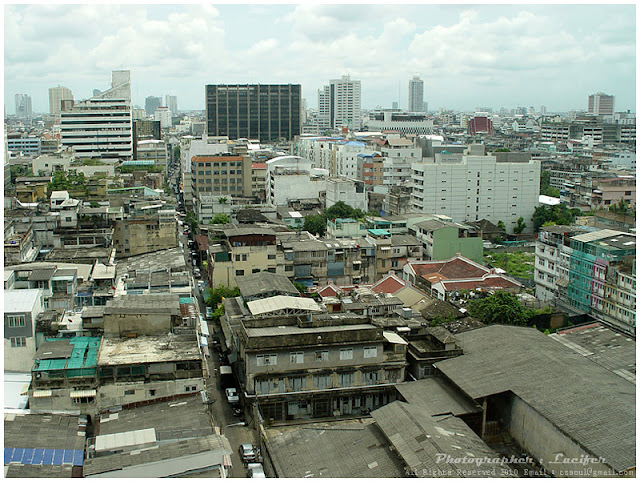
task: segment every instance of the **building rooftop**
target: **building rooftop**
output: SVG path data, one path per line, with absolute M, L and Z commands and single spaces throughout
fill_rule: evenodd
M 588 359 L 609 370 L 628 381 L 636 384 L 636 343 L 634 339 L 617 332 L 600 323 L 594 323 L 562 330 L 548 336 L 559 342 Z
M 9 289 L 4 291 L 4 302 L 3 309 L 4 313 L 20 313 L 31 312 L 34 308 L 38 300 L 42 293 L 42 290 L 38 289 Z
M 162 336 L 144 336 L 136 338 L 115 339 L 107 338 L 103 339 L 98 356 L 97 364 L 101 366 L 179 361 L 200 359 L 200 355 L 196 335 L 164 335 Z
M 507 468 L 497 453 L 490 449 L 482 439 L 461 419 L 454 416 L 434 417 L 424 411 L 423 407 L 396 401 L 371 412 L 374 420 L 411 472 L 418 477 L 428 478 L 445 477 L 503 477 L 503 469 Z M 486 457 L 486 462 L 476 466 L 478 457 L 482 460 Z M 442 455 L 451 456 L 445 459 Z
M 636 466 L 635 427 L 635 385 L 535 329 L 510 326 L 494 325 L 456 335 L 465 353 L 461 356 L 436 363 L 437 369 L 469 396 L 475 400 L 492 395 L 511 391 L 564 433 L 597 457 L 603 457 L 608 465 L 619 471 Z M 512 360 L 507 370 L 503 360 Z
M 251 274 L 236 278 L 237 285 L 243 298 L 250 298 L 263 297 L 266 295 L 270 296 L 274 293 L 285 294 L 293 296 L 299 296 L 299 293 L 293 284 L 286 276 L 268 272 L 261 272 L 259 273 Z
M 149 314 L 156 313 L 169 314 L 172 316 L 180 316 L 179 299 L 179 295 L 175 294 L 152 294 L 150 295 L 129 295 L 116 297 L 108 301 L 104 311 L 105 315 L 116 314 L 139 314 L 144 313 Z
M 397 385 L 396 388 L 404 400 L 429 415 L 433 416 L 450 414 L 458 416 L 474 413 L 481 411 L 481 406 L 477 404 L 462 393 L 440 378 L 428 378 Z
M 427 261 L 412 263 L 408 265 L 416 272 L 416 276 L 428 279 L 427 276 L 435 274 L 440 279 L 450 279 L 448 280 L 479 278 L 490 272 L 490 270 L 468 259 L 461 256 L 457 256 L 447 260 L 437 261 Z
M 405 477 L 406 473 L 398 457 L 390 449 L 389 444 L 369 418 L 347 421 L 311 424 L 300 426 L 271 428 L 267 432 L 267 443 L 278 477 L 283 478 L 296 478 L 319 477 L 339 479 L 366 477 L 372 479 Z
M 56 268 L 44 268 L 40 269 L 36 269 L 32 270 L 28 278 L 29 281 L 47 281 L 51 279 L 52 275 L 56 272 Z
M 305 298 L 290 296 L 279 295 L 266 298 L 247 302 L 247 306 L 253 316 L 257 316 L 275 312 L 288 311 L 321 312 L 322 310 L 315 301 L 310 298 Z
M 370 324 L 354 324 L 350 325 L 325 326 L 321 327 L 307 327 L 303 328 L 296 326 L 283 326 L 256 328 L 247 328 L 246 331 L 248 337 L 264 337 L 290 335 L 301 335 L 318 333 L 318 334 L 330 332 L 343 332 L 352 331 L 371 330 L 376 327 Z
M 207 408 L 199 394 L 193 396 L 182 398 L 167 402 L 159 402 L 137 407 L 124 409 L 116 412 L 104 413 L 99 416 L 99 433 L 103 435 L 142 430 L 155 428 L 156 440 L 160 441 L 205 436 L 212 434 L 213 430 Z
M 88 370 L 95 371 L 97 358 L 101 343 L 101 337 L 84 337 L 76 336 L 76 337 L 60 339 L 48 338 L 38 349 L 34 358 L 35 360 L 33 370 L 34 372 L 59 370 L 79 370 L 77 375 L 88 374 L 81 370 Z
M 184 255 L 179 247 L 168 249 L 117 260 L 116 264 L 118 276 L 121 276 L 131 270 L 140 271 L 155 271 L 160 268 L 174 271 L 178 271 L 186 269 L 186 265 Z

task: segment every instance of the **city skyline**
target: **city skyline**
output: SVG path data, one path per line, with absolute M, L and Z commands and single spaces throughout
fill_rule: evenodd
M 478 106 L 514 108 L 545 105 L 549 112 L 587 109 L 587 96 L 601 91 L 615 96 L 616 111 L 636 110 L 635 5 L 340 5 L 336 4 L 274 5 L 5 5 L 5 108 L 9 114 L 15 93 L 31 95 L 34 112 L 48 112 L 48 89 L 61 84 L 71 89 L 76 100 L 91 98 L 93 89 L 106 90 L 111 86 L 104 82 L 111 70 L 131 70 L 133 104 L 143 107 L 146 96 L 177 95 L 181 110 L 205 110 L 205 85 L 210 84 L 290 83 L 302 85 L 302 97 L 309 107 L 317 108 L 317 91 L 331 79 L 347 75 L 362 82 L 362 108 L 389 107 L 395 102 L 407 109 L 408 82 L 416 72 L 424 81 L 424 100 L 433 109 L 473 110 Z

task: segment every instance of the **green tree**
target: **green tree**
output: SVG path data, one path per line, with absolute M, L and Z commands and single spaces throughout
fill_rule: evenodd
M 519 217 L 516 222 L 516 225 L 514 229 L 514 234 L 520 234 L 525 229 L 527 225 L 524 221 L 524 217 Z
M 306 287 L 304 284 L 297 282 L 294 281 L 293 284 L 300 294 L 305 294 L 307 290 L 306 291 Z
M 506 229 L 505 225 L 503 221 L 498 221 L 497 223 L 497 227 L 506 233 Z
M 173 159 L 175 160 L 179 160 L 181 156 L 181 153 L 180 146 L 175 146 L 173 149 Z
M 558 189 L 550 187 L 550 171 L 541 171 L 540 178 L 540 194 L 549 196 L 554 197 L 559 197 L 560 194 Z
M 497 149 L 493 152 L 511 152 L 510 149 L 506 148 L 500 148 L 498 149 Z
M 516 295 L 505 291 L 498 291 L 482 299 L 470 301 L 468 305 L 469 314 L 486 324 L 503 324 L 525 326 L 534 314 L 533 310 L 524 307 L 520 302 Z
M 304 218 L 303 230 L 310 232 L 312 234 L 323 236 L 325 235 L 327 229 L 326 218 L 322 213 L 318 215 L 309 215 Z
M 205 292 L 205 303 L 213 308 L 217 308 L 220 303 L 221 303 L 223 298 L 231 298 L 235 297 L 240 296 L 240 292 L 238 288 L 230 288 L 221 284 L 215 288 L 208 288 Z
M 213 217 L 209 224 L 226 224 L 230 222 L 230 218 L 227 214 L 219 213 L 214 216 Z
M 186 214 L 185 221 L 189 226 L 191 230 L 191 232 L 195 234 L 198 226 L 198 221 L 194 213 L 190 211 Z
M 227 197 L 221 197 L 218 199 L 218 203 L 221 204 L 227 204 L 228 200 Z
M 552 222 L 558 225 L 571 225 L 580 213 L 580 209 L 570 209 L 563 203 L 552 206 L 540 206 L 536 208 L 531 219 L 533 221 L 534 231 L 538 232 L 541 226 L 548 222 Z
M 359 210 L 357 210 L 341 201 L 339 201 L 333 205 L 329 208 L 324 210 L 324 214 L 326 219 L 349 218 L 356 218 Z

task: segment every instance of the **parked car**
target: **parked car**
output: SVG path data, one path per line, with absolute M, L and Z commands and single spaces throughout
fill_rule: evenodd
M 228 403 L 232 404 L 236 404 L 239 403 L 239 397 L 236 388 L 227 388 L 226 390 L 225 388 L 225 393 Z
M 266 478 L 265 474 L 264 469 L 261 463 L 249 463 L 247 467 L 247 477 L 250 478 Z
M 206 319 L 212 319 L 213 315 L 213 311 L 212 307 L 208 306 L 206 308 L 206 315 L 205 313 Z
M 256 449 L 252 444 L 245 443 L 239 446 L 239 453 L 242 461 L 246 464 L 252 462 L 256 460 L 258 456 Z

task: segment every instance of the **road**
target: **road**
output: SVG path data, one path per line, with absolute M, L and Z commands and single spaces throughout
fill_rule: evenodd
M 243 443 L 258 444 L 257 435 L 252 423 L 251 412 L 245 411 L 245 425 L 240 425 L 240 419 L 234 416 L 230 405 L 226 399 L 218 377 L 220 363 L 218 359 L 218 353 L 211 345 L 210 350 L 211 356 L 207 359 L 209 378 L 205 378 L 205 388 L 215 426 L 219 427 L 220 433 L 224 434 L 229 441 L 232 451 L 231 458 L 232 464 L 231 477 L 238 478 L 247 478 L 246 470 L 238 452 L 239 445 Z M 186 266 L 188 267 L 194 287 L 194 293 L 200 313 L 204 315 L 206 311 L 203 296 L 197 286 L 198 281 L 207 281 L 207 275 L 206 270 L 202 270 L 202 280 L 193 279 L 193 267 L 189 250 L 187 245 L 188 237 L 184 235 L 180 226 L 180 239 L 182 243 Z M 208 323 L 209 332 L 214 337 L 221 339 L 223 335 L 216 324 Z

